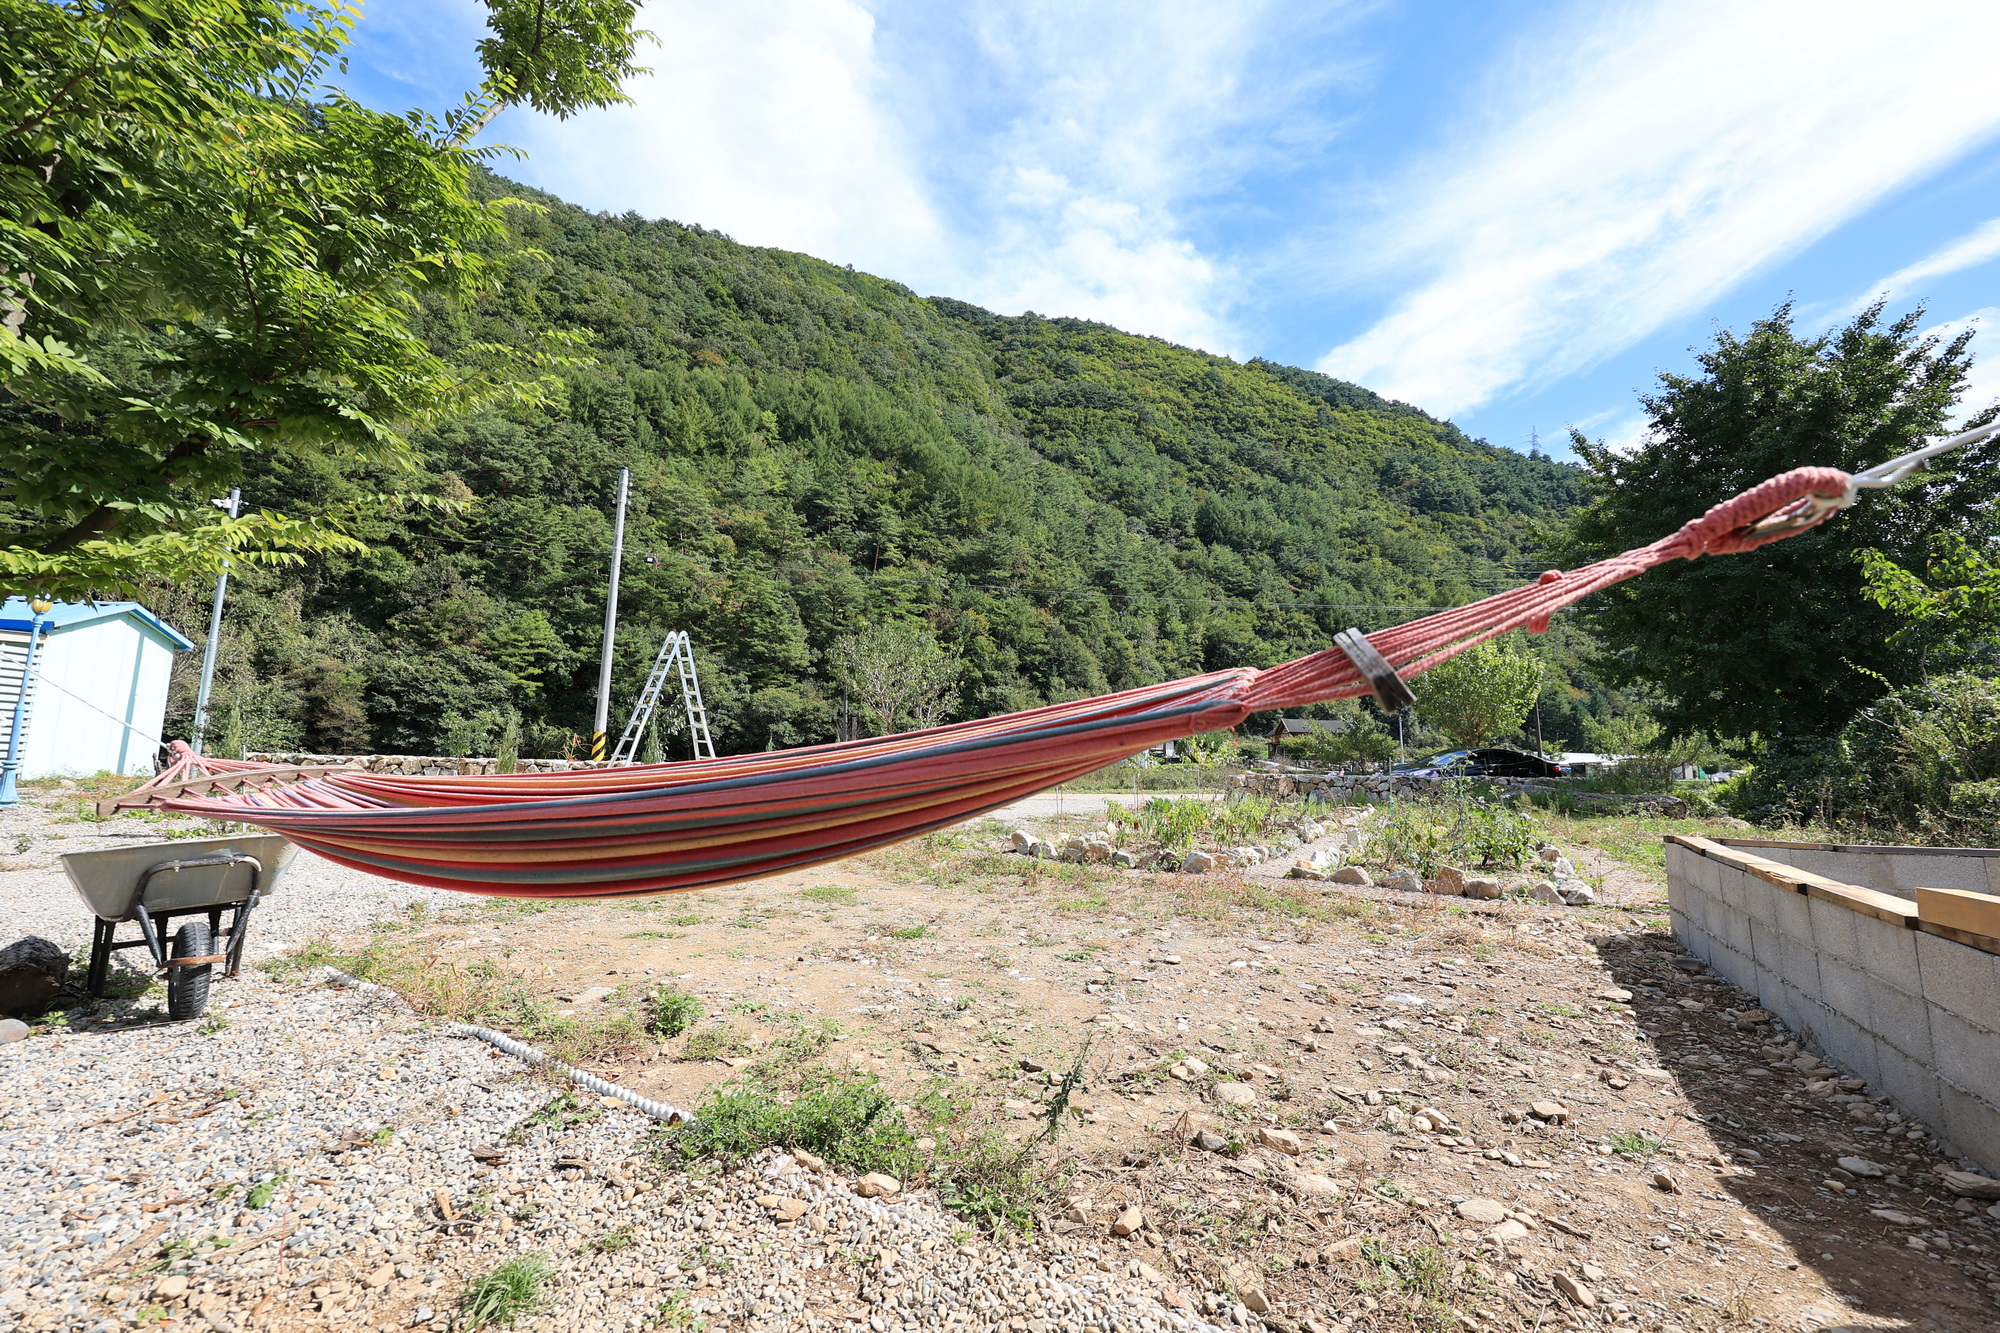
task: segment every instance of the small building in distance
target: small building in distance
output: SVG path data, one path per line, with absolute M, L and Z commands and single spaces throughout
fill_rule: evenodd
M 1313 719 L 1282 717 L 1277 720 L 1270 738 L 1275 742 L 1297 737 L 1318 734 L 1334 735 L 1343 733 L 1350 729 L 1351 721 L 1347 719 Z
M 193 643 L 136 602 L 57 603 L 44 620 L 23 724 L 20 775 L 23 779 L 58 776 L 79 777 L 100 773 L 145 774 L 155 770 L 174 655 L 192 648 Z M 15 596 L 0 606 L 0 756 L 10 728 L 34 615 L 27 601 Z

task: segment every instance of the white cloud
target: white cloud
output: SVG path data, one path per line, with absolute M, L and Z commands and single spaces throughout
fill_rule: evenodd
M 1875 300 L 1893 301 L 1908 294 L 1922 298 L 1921 284 L 2000 258 L 2000 217 L 1982 224 L 1913 263 L 1902 268 L 1873 284 L 1867 293 L 1847 303 L 1842 312 L 1848 318 Z
M 1971 345 L 1974 361 L 1954 421 L 1962 421 L 2000 401 L 2000 306 L 1987 306 L 1955 319 L 1927 327 L 1922 332 L 1948 341 L 1965 330 L 1973 330 L 1975 335 Z
M 1642 7 L 1578 9 L 1575 28 L 1523 47 L 1497 70 L 1488 123 L 1416 171 L 1398 188 L 1373 240 L 1347 275 L 1414 284 L 1373 327 L 1328 353 L 1319 368 L 1442 413 L 1458 412 L 1589 367 L 1714 300 L 1757 271 L 1798 250 L 1884 195 L 1962 154 L 2000 125 L 2000 82 L 1965 75 L 1964 54 L 2000 41 L 2000 8 L 1978 0 L 1887 7 L 1871 0 L 1662 0 Z M 1533 93 L 1513 94 L 1531 72 Z
M 724 230 L 746 243 L 805 251 L 830 260 L 875 266 L 894 255 L 923 262 L 943 245 L 938 219 L 897 127 L 879 112 L 874 18 L 855 0 L 738 0 L 720 5 L 691 0 L 657 0 L 646 6 L 640 22 L 661 39 L 640 56 L 655 71 L 626 89 L 637 105 L 584 113 L 564 123 L 517 112 L 495 135 L 521 143 L 533 156 L 532 176 L 545 187 L 590 207 L 663 216 Z
M 1188 214 L 1276 153 L 1281 130 L 1291 151 L 1325 132 L 1301 105 L 1346 68 L 1325 59 L 1306 69 L 1300 35 L 1339 20 L 1341 0 L 1286 7 L 1273 0 L 983 0 L 942 8 L 922 0 L 651 0 L 641 21 L 664 41 L 644 56 L 657 72 L 628 90 L 638 105 L 587 114 L 564 123 L 520 116 L 497 133 L 531 150 L 536 183 L 592 207 L 665 216 L 718 228 L 745 242 L 799 250 L 1002 310 L 1085 316 L 1221 351 L 1237 350 L 1229 309 L 1238 286 L 1227 259 L 1205 252 L 1192 237 Z

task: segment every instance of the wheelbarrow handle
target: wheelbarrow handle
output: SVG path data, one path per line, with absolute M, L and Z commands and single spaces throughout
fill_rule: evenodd
M 165 941 L 155 928 L 144 905 L 145 892 L 153 876 L 160 873 L 214 866 L 250 865 L 252 872 L 251 889 L 245 901 L 254 904 L 259 894 L 263 872 L 262 862 L 256 857 L 245 853 L 222 852 L 207 856 L 162 862 L 148 868 L 138 878 L 131 903 L 130 914 L 138 920 L 149 948 L 158 966 L 164 969 L 168 966 Z M 241 936 L 242 913 L 241 908 L 232 935 Z

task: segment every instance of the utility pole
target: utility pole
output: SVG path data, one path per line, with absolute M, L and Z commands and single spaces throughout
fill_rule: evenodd
M 202 755 L 208 719 L 208 708 L 217 656 L 224 601 L 229 576 L 226 560 L 223 569 L 217 575 L 193 721 L 191 747 L 194 754 Z M 225 509 L 231 520 L 239 516 L 240 488 L 232 488 L 226 500 L 211 501 L 218 506 Z
M 606 756 L 608 716 L 618 598 L 630 474 L 629 469 L 620 469 L 614 533 L 604 627 L 603 642 L 591 753 L 592 760 L 603 760 Z
M 1534 719 L 1537 753 L 1539 757 L 1546 759 L 1546 753 L 1543 741 L 1541 705 L 1540 697 L 1538 695 L 1534 708 Z

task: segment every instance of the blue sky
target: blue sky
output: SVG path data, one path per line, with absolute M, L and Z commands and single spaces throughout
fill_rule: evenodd
M 750 243 L 799 250 L 1002 311 L 1084 316 L 1222 353 L 1315 367 L 1422 406 L 1497 444 L 1564 453 L 1567 428 L 1629 441 L 1644 429 L 1636 397 L 1724 327 L 1742 329 L 1789 295 L 1807 327 L 1829 327 L 1877 293 L 1899 310 L 1923 300 L 1937 328 L 1981 327 L 1975 351 L 2000 333 L 2000 86 L 1979 57 L 2000 48 L 2000 6 L 1988 0 L 1656 0 L 1652 2 L 1197 0 L 651 0 L 643 24 L 658 35 L 630 105 L 561 121 L 510 110 L 486 136 L 529 154 L 502 171 L 588 207 L 700 223 Z M 348 86 L 371 105 L 441 109 L 474 83 L 483 9 L 470 0 L 367 0 Z M 2000 399 L 2000 354 L 1976 370 L 1972 406 Z

